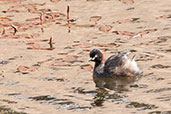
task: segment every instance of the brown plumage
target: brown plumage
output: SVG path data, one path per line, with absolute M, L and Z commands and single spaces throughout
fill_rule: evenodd
M 134 56 L 131 61 L 127 56 L 127 55 L 131 53 L 129 50 L 124 51 L 120 52 L 115 55 L 110 56 L 106 61 L 104 61 L 104 57 L 102 53 L 99 49 L 93 49 L 90 53 L 90 57 L 89 61 L 91 61 L 95 62 L 95 64 L 93 74 L 94 77 L 125 77 L 132 77 L 143 74 L 142 73 L 142 72 L 138 67 L 134 59 Z

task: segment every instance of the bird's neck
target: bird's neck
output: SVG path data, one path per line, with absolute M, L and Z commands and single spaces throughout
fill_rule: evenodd
M 101 64 L 103 63 L 100 61 L 96 61 L 95 63 L 95 67 L 97 67 Z
M 94 69 L 94 76 L 100 77 L 101 76 L 104 74 L 104 63 L 96 63 Z

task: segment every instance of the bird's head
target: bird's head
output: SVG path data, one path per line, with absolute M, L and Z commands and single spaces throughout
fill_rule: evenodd
M 104 61 L 104 55 L 102 53 L 99 49 L 94 49 L 90 52 L 90 56 L 89 61 L 92 61 L 96 63 L 100 63 L 99 64 Z

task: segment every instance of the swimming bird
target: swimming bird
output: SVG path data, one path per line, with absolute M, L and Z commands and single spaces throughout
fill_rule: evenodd
M 104 57 L 104 56 L 100 49 L 93 49 L 90 53 L 90 57 L 89 61 L 91 61 L 95 62 L 95 64 L 93 72 L 93 77 L 103 77 L 101 78 L 110 77 L 116 77 L 114 78 L 121 77 L 134 77 L 142 74 L 142 72 L 138 66 L 135 60 L 135 56 L 131 59 L 129 59 L 127 55 L 129 55 L 131 52 L 128 50 L 123 51 L 119 52 L 115 55 L 110 56 L 105 62 Z

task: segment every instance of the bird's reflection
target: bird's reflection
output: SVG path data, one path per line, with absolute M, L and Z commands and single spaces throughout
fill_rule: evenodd
M 121 77 L 113 78 L 115 77 L 108 78 L 110 77 L 105 78 L 99 77 L 93 77 L 93 79 L 95 83 L 97 88 L 97 92 L 94 98 L 94 102 L 91 104 L 94 106 L 103 106 L 104 101 L 106 101 L 108 99 L 112 99 L 114 101 L 119 102 L 123 104 L 124 102 L 126 105 L 127 101 L 126 99 L 126 101 L 123 99 L 128 98 L 120 93 L 123 93 L 130 90 L 128 89 L 136 84 L 134 83 L 137 82 L 140 78 L 141 76 L 138 77 Z M 114 90 L 115 92 L 111 94 L 109 91 L 111 90 Z
M 128 97 L 124 95 L 117 92 L 113 93 L 110 93 L 110 91 L 104 88 L 99 88 L 97 89 L 96 90 L 96 94 L 93 99 L 93 102 L 90 104 L 93 106 L 104 106 L 104 102 L 108 99 L 112 99 L 112 102 L 122 103 L 121 104 L 127 103 L 128 100 L 124 100 Z
M 112 90 L 114 90 L 118 92 L 127 91 L 129 90 L 130 86 L 135 84 L 135 82 L 139 80 L 140 76 L 138 77 L 110 77 L 112 78 L 106 77 L 108 78 L 100 77 L 93 77 L 93 79 L 96 85 L 96 87 L 101 88 L 106 88 Z

